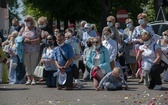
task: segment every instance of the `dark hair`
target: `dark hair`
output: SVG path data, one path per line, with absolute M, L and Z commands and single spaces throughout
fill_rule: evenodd
M 59 36 L 65 37 L 65 34 L 63 32 L 60 32 L 56 35 Z
M 53 42 L 54 40 L 54 46 L 57 46 L 56 39 L 57 38 L 53 35 L 49 35 L 46 37 L 50 36 L 52 39 Z

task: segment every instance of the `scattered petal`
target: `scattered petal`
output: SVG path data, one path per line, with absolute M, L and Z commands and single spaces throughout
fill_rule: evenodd
M 125 100 L 128 100 L 130 98 L 126 97 L 125 96 Z
M 163 95 L 160 95 L 160 97 L 163 97 Z

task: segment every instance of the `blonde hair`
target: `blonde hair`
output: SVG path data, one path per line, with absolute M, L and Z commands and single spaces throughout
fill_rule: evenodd
M 27 15 L 26 18 L 30 19 L 32 22 L 32 26 L 34 26 L 35 28 L 36 24 L 36 23 L 33 17 L 29 15 Z
M 100 42 L 101 44 L 101 38 L 98 36 L 94 37 L 93 37 L 92 41 L 96 40 Z
M 141 16 L 142 17 L 147 20 L 147 14 L 145 13 L 140 13 L 141 14 L 138 14 L 137 18 L 138 20 Z
M 146 38 L 151 38 L 153 36 L 148 32 L 144 32 L 141 34 L 141 38 L 142 40 Z
M 162 35 L 166 34 L 167 36 L 168 34 L 168 30 L 167 30 L 163 32 Z
M 18 19 L 14 18 L 12 21 L 12 23 L 19 23 Z
M 121 74 L 121 68 L 117 67 L 114 67 L 112 71 L 114 73 Z
M 14 37 L 18 36 L 18 31 L 15 31 L 10 34 Z
M 47 17 L 42 16 L 42 18 L 41 16 L 38 20 L 38 24 L 42 23 L 40 22 L 47 23 Z
M 133 22 L 133 20 L 129 18 L 127 19 L 126 19 L 125 23 L 132 22 Z
M 68 32 L 67 33 L 66 31 L 65 36 L 69 35 L 68 36 L 72 37 L 72 33 Z
M 106 20 L 110 20 L 115 23 L 115 17 L 113 16 L 108 16 Z

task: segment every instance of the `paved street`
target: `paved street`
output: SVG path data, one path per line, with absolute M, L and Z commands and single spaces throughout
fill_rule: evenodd
M 93 87 L 92 82 L 85 82 L 85 88 L 78 90 L 77 89 L 70 91 L 62 90 L 58 90 L 55 88 L 46 88 L 46 86 L 42 83 L 38 83 L 38 85 L 34 86 L 17 85 L 1 84 L 0 85 L 0 105 L 168 105 L 168 83 L 163 83 L 163 89 L 159 91 L 155 90 L 149 90 L 144 86 L 142 84 L 138 84 L 137 82 L 138 80 L 136 79 L 132 79 L 134 80 L 128 80 L 128 82 L 130 89 L 130 90 L 107 91 L 95 91 Z M 152 104 L 152 102 L 156 102 L 158 104 Z

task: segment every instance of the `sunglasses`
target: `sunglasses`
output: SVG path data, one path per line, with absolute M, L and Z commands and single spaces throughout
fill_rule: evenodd
M 92 42 L 95 43 L 99 43 L 99 41 L 94 41 L 96 42 Z
M 53 40 L 51 39 L 46 39 L 49 40 Z
M 26 22 L 32 21 L 30 20 L 23 20 Z
M 86 42 L 88 44 L 92 42 Z
M 168 36 L 167 34 L 163 34 L 164 36 Z
M 111 21 L 106 21 L 109 22 L 113 22 Z

